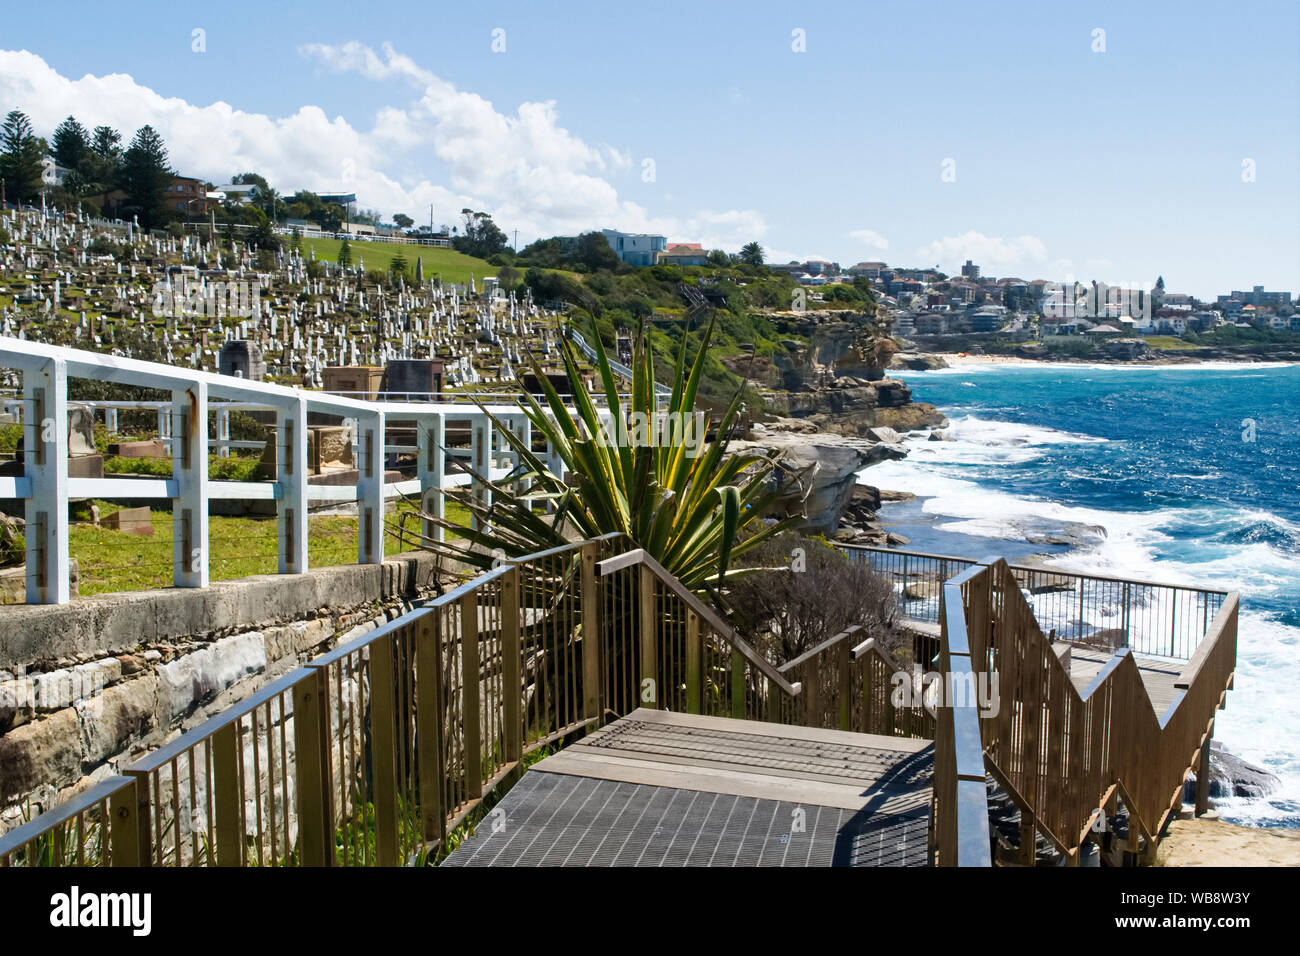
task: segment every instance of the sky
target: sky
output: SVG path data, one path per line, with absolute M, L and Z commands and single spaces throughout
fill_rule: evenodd
M 7 12 L 0 40 L 0 112 L 21 108 L 47 138 L 65 116 L 131 133 L 146 122 L 162 132 L 178 172 L 220 183 L 239 171 L 261 172 L 279 191 L 355 191 L 361 206 L 426 222 L 455 223 L 462 207 L 487 211 L 520 247 L 535 238 L 604 228 L 653 232 L 730 251 L 758 240 L 772 262 L 822 257 L 848 266 L 863 259 L 954 272 L 970 257 L 989 275 L 1149 287 L 1161 275 L 1168 290 L 1208 297 L 1257 285 L 1300 293 L 1300 4 L 1293 0 L 1005 3 L 701 3 L 685 5 L 590 3 L 228 3 L 132 3 L 106 13 L 101 3 L 22 4 Z

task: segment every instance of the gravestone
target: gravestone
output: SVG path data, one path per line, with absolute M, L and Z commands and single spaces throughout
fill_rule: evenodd
M 254 381 L 264 381 L 266 373 L 266 366 L 260 347 L 254 342 L 243 340 L 229 340 L 222 345 L 218 358 L 218 370 L 220 374 L 240 377 Z

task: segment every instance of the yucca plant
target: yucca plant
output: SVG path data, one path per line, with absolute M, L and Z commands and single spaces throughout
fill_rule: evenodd
M 740 540 L 743 532 L 765 515 L 779 496 L 773 479 L 779 456 L 751 451 L 729 454 L 729 440 L 742 406 L 738 390 L 718 422 L 715 441 L 707 444 L 695 416 L 695 403 L 715 326 L 712 318 L 704 331 L 693 364 L 686 368 L 687 343 L 683 335 L 666 408 L 657 408 L 653 359 L 642 327 L 635 344 L 630 402 L 623 399 L 603 348 L 596 348 L 597 366 L 606 409 L 599 408 L 583 379 L 574 347 L 565 337 L 561 342 L 562 359 L 573 390 L 571 412 L 533 355 L 528 358 L 542 388 L 545 405 L 523 390 L 517 405 L 532 423 L 534 437 L 543 436 L 569 472 L 565 480 L 557 479 L 527 444 L 492 415 L 493 423 L 517 454 L 520 466 L 498 482 L 474 474 L 492 489 L 490 505 L 478 500 L 467 490 L 447 492 L 448 497 L 463 503 L 474 518 L 475 529 L 424 516 L 462 535 L 464 540 L 429 545 L 478 567 L 489 567 L 497 556 L 515 557 L 612 532 L 624 533 L 688 587 L 699 592 L 727 581 L 731 560 L 800 520 L 797 516 L 769 523 Z M 659 428 L 664 421 L 682 426 Z M 600 341 L 593 324 L 593 341 Z

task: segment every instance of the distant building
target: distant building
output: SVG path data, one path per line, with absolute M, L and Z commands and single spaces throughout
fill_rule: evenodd
M 687 266 L 702 266 L 708 264 L 708 254 L 699 243 L 670 243 L 665 250 L 658 253 L 656 259 L 656 264 Z
M 176 176 L 171 181 L 166 191 L 166 203 L 169 207 L 185 213 L 206 214 L 219 200 L 211 198 L 204 182 L 195 178 Z
M 871 262 L 860 262 L 850 267 L 847 271 L 852 275 L 856 276 L 860 275 L 875 280 L 879 280 L 884 272 L 888 269 L 887 264 L 883 262 L 873 261 Z
M 661 235 L 624 233 L 616 230 L 602 229 L 601 232 L 621 261 L 634 266 L 650 266 L 656 264 L 656 255 L 667 250 L 667 239 Z
M 1254 286 L 1251 292 L 1233 290 L 1230 296 L 1219 296 L 1218 301 L 1221 306 L 1230 303 L 1240 303 L 1244 306 L 1267 307 L 1278 308 L 1292 305 L 1292 296 L 1290 292 L 1266 292 L 1263 286 Z
M 254 184 L 237 184 L 229 183 L 216 187 L 215 192 L 221 194 L 221 199 L 227 202 L 240 205 L 254 204 L 260 199 L 260 189 Z
M 976 280 L 980 278 L 980 266 L 973 264 L 972 260 L 968 259 L 959 271 L 962 277 L 967 279 Z

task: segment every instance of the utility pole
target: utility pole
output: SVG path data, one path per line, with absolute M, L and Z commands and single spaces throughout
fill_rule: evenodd
M 517 236 L 518 232 L 517 227 L 514 231 L 514 240 L 513 249 L 517 254 Z

